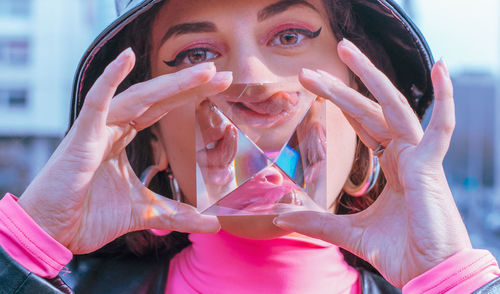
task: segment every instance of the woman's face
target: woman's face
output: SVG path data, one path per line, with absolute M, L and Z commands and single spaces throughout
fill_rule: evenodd
M 260 0 L 171 0 L 161 8 L 153 27 L 153 50 L 151 58 L 153 76 L 171 73 L 201 62 L 213 61 L 218 71 L 233 71 L 233 83 L 254 83 L 277 82 L 295 83 L 297 88 L 301 87 L 297 77 L 302 68 L 320 69 L 328 72 L 349 83 L 349 72 L 337 55 L 337 42 L 330 27 L 327 13 L 321 0 L 295 1 Z M 196 203 L 196 189 L 195 170 L 197 146 L 195 135 L 197 115 L 199 121 L 217 121 L 221 136 L 234 139 L 238 134 L 220 120 L 210 119 L 209 106 L 205 101 L 196 105 L 185 105 L 167 114 L 159 123 L 159 136 L 175 176 L 187 200 Z M 326 101 L 327 115 L 326 133 L 328 160 L 328 195 L 338 195 L 351 169 L 355 150 L 355 134 L 340 110 Z M 273 216 L 219 217 L 223 229 L 233 234 L 249 238 L 272 238 L 286 233 L 272 225 Z M 271 105 L 263 105 L 240 98 L 238 102 L 252 110 L 266 113 L 266 119 L 256 121 L 255 116 L 248 116 L 247 123 L 254 129 L 258 129 L 259 137 L 271 137 L 267 127 L 281 124 L 283 114 L 275 110 L 277 106 L 293 109 L 297 98 L 284 94 L 278 96 Z M 210 172 L 213 182 L 224 182 L 230 172 L 225 168 Z M 225 154 L 233 156 L 229 143 Z M 336 196 L 328 198 L 329 205 L 334 202 Z M 273 89 L 274 93 L 280 89 Z

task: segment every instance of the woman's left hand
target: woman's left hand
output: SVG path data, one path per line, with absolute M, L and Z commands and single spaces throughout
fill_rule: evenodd
M 349 41 L 344 40 L 337 46 L 340 58 L 363 82 L 379 103 L 367 98 L 326 72 L 305 70 L 300 75 L 301 82 L 310 91 L 333 102 L 342 110 L 364 144 L 374 151 L 381 144 L 385 149 L 379 158 L 387 183 L 383 191 L 372 205 L 364 211 L 350 215 L 334 215 L 330 213 L 308 212 L 296 212 L 281 215 L 274 221 L 279 227 L 328 241 L 350 251 L 369 262 L 392 284 L 401 288 L 408 282 L 457 252 L 471 246 L 468 234 L 457 209 L 443 170 L 442 163 L 449 146 L 455 122 L 452 84 L 444 62 L 440 61 L 433 67 L 432 78 L 435 94 L 435 103 L 430 124 L 424 132 L 417 117 L 405 98 L 382 72 L 378 70 L 360 50 Z

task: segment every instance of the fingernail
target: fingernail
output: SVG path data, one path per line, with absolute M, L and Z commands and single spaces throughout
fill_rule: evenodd
M 204 71 L 212 69 L 215 67 L 214 62 L 205 62 L 193 66 L 193 67 L 190 68 L 197 71 Z
M 290 227 L 289 223 L 285 220 L 284 221 L 283 217 L 278 216 L 273 219 L 273 224 L 278 227 L 283 228 L 288 228 Z
M 154 229 L 150 229 L 150 230 L 154 235 L 159 236 L 164 236 L 168 235 L 173 231 L 169 230 Z
M 438 62 L 441 66 L 445 74 L 449 76 L 449 71 L 446 63 L 444 57 L 443 58 L 442 56 Z
M 343 38 L 343 39 L 340 43 L 340 45 L 344 47 L 355 51 L 356 52 L 360 52 L 360 50 L 352 42 L 345 38 Z
M 275 217 L 273 220 L 273 224 L 276 226 L 281 227 L 279 226 L 283 225 L 283 222 L 278 219 L 278 217 Z
M 132 48 L 130 47 L 128 47 L 128 48 L 121 52 L 117 58 L 116 57 L 115 61 L 117 64 L 121 64 L 125 62 L 128 58 L 129 57 L 133 54 Z
M 316 80 L 320 78 L 322 76 L 319 73 L 305 68 L 304 68 L 300 71 L 302 72 L 302 76 L 309 79 Z
M 231 82 L 233 76 L 231 71 L 224 71 L 222 72 L 217 72 L 212 79 L 211 82 L 218 83 L 224 83 Z

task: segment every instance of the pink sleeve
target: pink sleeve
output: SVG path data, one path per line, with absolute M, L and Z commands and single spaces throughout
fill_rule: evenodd
M 17 198 L 10 194 L 6 194 L 0 201 L 0 245 L 7 253 L 12 258 L 28 270 L 44 278 L 54 278 L 72 258 L 72 253 L 66 248 L 60 244 L 44 231 L 17 203 Z
M 471 293 L 480 288 L 487 283 L 500 276 L 500 270 L 497 262 L 490 252 L 486 250 L 472 249 L 463 249 L 423 274 L 413 279 L 403 287 L 403 293 L 407 294 L 412 293 L 423 293 L 427 294 L 444 293 Z

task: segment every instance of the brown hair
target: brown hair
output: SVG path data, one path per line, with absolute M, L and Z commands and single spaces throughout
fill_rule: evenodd
M 368 36 L 357 20 L 352 8 L 352 1 L 338 0 L 322 0 L 329 16 L 330 24 L 337 40 L 347 38 L 356 44 L 372 61 L 379 68 L 393 81 L 395 77 L 394 70 L 387 54 L 379 43 Z M 169 0 L 165 0 L 161 4 L 157 4 L 152 8 L 138 17 L 136 21 L 124 29 L 122 36 L 118 39 L 119 49 L 123 49 L 129 46 L 132 47 L 137 57 L 136 67 L 119 88 L 119 92 L 138 82 L 145 81 L 151 78 L 149 54 L 152 48 L 150 35 L 143 33 L 145 28 L 151 27 L 158 12 Z M 167 236 L 161 237 L 155 236 L 148 231 L 140 231 L 126 234 L 100 250 L 95 254 L 102 254 L 124 252 L 140 255 L 154 254 L 163 258 L 167 255 L 171 257 L 190 244 L 186 234 L 174 232 Z M 150 140 L 157 140 L 150 127 L 138 133 L 136 137 L 127 148 L 127 152 L 134 171 L 139 174 L 148 166 L 154 164 Z M 375 186 L 369 193 L 360 197 L 352 197 L 344 193 L 337 198 L 336 213 L 341 214 L 355 213 L 364 210 L 374 202 L 386 183 L 382 174 Z M 353 183 L 359 183 L 368 171 L 369 152 L 367 147 L 358 140 L 353 167 L 349 177 Z M 150 189 L 162 195 L 167 195 L 170 191 L 166 173 L 162 172 L 155 176 L 149 186 Z M 344 250 L 346 261 L 353 266 L 360 266 L 374 270 L 370 265 Z M 357 83 L 359 91 L 367 97 L 372 96 L 357 76 L 351 75 L 352 79 Z

